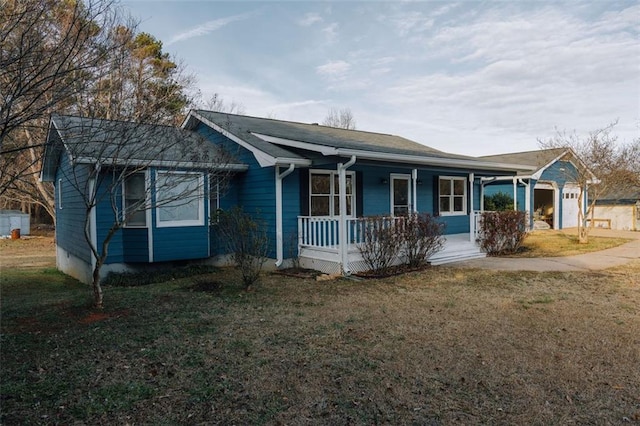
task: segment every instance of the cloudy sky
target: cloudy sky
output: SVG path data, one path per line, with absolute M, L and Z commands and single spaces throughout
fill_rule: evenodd
M 615 132 L 622 141 L 640 136 L 640 1 L 417 1 L 395 2 L 365 1 L 251 1 L 125 1 L 123 5 L 141 22 L 140 28 L 163 41 L 165 50 L 180 59 L 198 79 L 198 86 L 206 98 L 217 92 L 228 102 L 242 103 L 247 114 L 304 122 L 322 122 L 330 108 L 350 108 L 356 119 L 358 129 L 400 135 L 441 150 L 468 155 L 480 155 L 538 149 L 537 139 L 553 136 L 555 128 L 583 134 L 618 120 Z

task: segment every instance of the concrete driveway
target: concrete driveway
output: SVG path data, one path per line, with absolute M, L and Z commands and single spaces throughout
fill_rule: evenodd
M 628 231 L 618 231 L 599 229 L 595 229 L 590 232 L 590 236 L 597 236 L 616 237 L 633 239 L 633 241 L 614 248 L 579 255 L 563 257 L 529 258 L 515 258 L 491 257 L 451 263 L 445 266 L 456 268 L 472 268 L 514 271 L 537 271 L 541 272 L 550 271 L 579 271 L 600 270 L 622 265 L 640 259 L 640 232 Z M 567 230 L 568 234 L 572 230 Z

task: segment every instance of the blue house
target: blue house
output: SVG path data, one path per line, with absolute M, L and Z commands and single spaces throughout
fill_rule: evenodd
M 445 249 L 430 259 L 432 265 L 469 257 L 483 256 L 475 242 L 483 179 L 512 179 L 520 173 L 532 173 L 536 167 L 446 153 L 394 135 L 340 129 L 324 126 L 198 110 L 193 110 L 181 126 L 232 152 L 248 168 L 246 172 L 237 174 L 232 181 L 229 196 L 247 212 L 259 214 L 268 223 L 272 245 L 271 256 L 276 267 L 285 266 L 287 259 L 297 256 L 302 266 L 330 273 L 347 273 L 362 270 L 366 267 L 357 249 L 364 217 L 375 216 L 399 217 L 410 212 L 426 212 L 438 217 L 445 226 L 447 241 Z
M 133 270 L 183 261 L 224 263 L 227 258 L 212 212 L 240 205 L 248 214 L 259 215 L 269 228 L 271 267 L 287 267 L 295 257 L 301 266 L 329 273 L 349 273 L 367 269 L 357 248 L 367 216 L 385 216 L 391 221 L 410 212 L 430 213 L 445 225 L 446 248 L 429 259 L 432 264 L 483 256 L 475 242 L 482 194 L 494 182 L 519 182 L 522 176 L 531 176 L 539 167 L 511 161 L 499 161 L 446 153 L 398 136 L 199 110 L 191 111 L 180 128 L 61 116 L 51 117 L 41 179 L 55 183 L 57 221 L 56 236 L 58 269 L 88 283 L 94 264 L 104 252 L 103 241 L 110 240 L 102 272 Z M 190 191 L 183 198 L 171 199 L 178 189 Z
M 479 157 L 483 160 L 528 165 L 536 169 L 533 173 L 521 171 L 511 178 L 500 177 L 482 178 L 481 183 L 481 209 L 484 210 L 483 202 L 485 197 L 501 192 L 511 195 L 516 208 L 527 212 L 531 221 L 531 226 L 535 228 L 541 228 L 564 229 L 578 226 L 578 211 L 586 212 L 587 202 L 586 197 L 587 189 L 577 170 L 584 170 L 586 167 L 570 148 L 553 148 L 540 150 Z M 595 176 L 591 175 L 591 181 L 596 181 Z

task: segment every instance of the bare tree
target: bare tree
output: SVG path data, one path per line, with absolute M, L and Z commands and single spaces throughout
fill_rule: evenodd
M 8 0 L 0 11 L 0 103 L 0 198 L 12 200 L 19 200 L 43 206 L 53 219 L 55 213 L 52 185 L 38 181 L 43 146 L 50 114 L 54 112 L 111 119 L 134 120 L 150 123 L 178 123 L 191 100 L 188 91 L 194 80 L 184 72 L 184 68 L 162 51 L 162 43 L 149 34 L 136 32 L 136 22 L 120 13 L 113 0 L 87 0 L 68 3 L 49 0 Z
M 96 308 L 103 308 L 103 290 L 101 284 L 101 271 L 109 255 L 109 247 L 114 237 L 125 225 L 134 223 L 152 226 L 146 222 L 148 211 L 155 210 L 161 221 L 163 215 L 178 214 L 207 199 L 207 191 L 217 194 L 223 192 L 234 168 L 231 157 L 225 152 L 197 134 L 171 126 L 153 125 L 130 122 L 82 118 L 69 116 L 54 116 L 46 150 L 56 158 L 55 153 L 65 149 L 72 160 L 70 166 L 58 168 L 58 177 L 84 209 L 83 236 L 94 259 L 92 277 L 93 301 Z M 92 217 L 97 209 L 101 210 L 100 225 L 92 225 Z M 105 208 L 111 212 L 109 217 L 104 217 Z
M 352 130 L 356 130 L 356 122 L 354 116 L 349 108 L 345 108 L 338 110 L 332 107 L 328 112 L 322 124 L 326 126 L 345 129 Z
M 572 167 L 565 167 L 563 172 L 566 180 L 577 184 L 581 188 L 576 201 L 578 205 L 578 239 L 580 243 L 588 243 L 590 227 L 587 222 L 593 219 L 594 206 L 604 193 L 610 193 L 613 188 L 619 193 L 639 185 L 640 167 L 640 138 L 628 143 L 618 141 L 617 136 L 612 133 L 617 121 L 599 129 L 592 131 L 585 137 L 563 131 L 557 131 L 556 135 L 546 140 L 538 139 L 541 148 L 564 148 L 568 150 L 565 160 L 570 161 L 572 152 L 579 161 Z M 586 208 L 583 208 L 584 196 L 588 200 Z
M 224 100 L 220 94 L 214 93 L 204 104 L 204 109 L 211 111 L 218 112 L 222 112 L 241 115 L 246 113 L 246 110 L 243 104 L 235 101 L 228 103 Z

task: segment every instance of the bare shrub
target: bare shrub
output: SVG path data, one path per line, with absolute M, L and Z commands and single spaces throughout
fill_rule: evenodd
M 220 213 L 219 230 L 219 235 L 231 256 L 234 263 L 241 271 L 243 284 L 245 289 L 249 289 L 258 279 L 263 266 L 267 259 L 269 242 L 266 230 L 266 223 L 254 218 L 245 212 L 239 206 L 232 209 Z
M 484 212 L 481 217 L 480 224 L 481 231 L 479 235 L 479 242 L 483 250 L 490 255 L 498 255 L 514 253 L 518 251 L 527 235 L 526 230 L 526 224 L 527 216 L 525 211 L 502 211 L 500 212 Z
M 400 235 L 401 239 L 402 251 L 407 265 L 412 268 L 417 268 L 426 265 L 428 258 L 443 248 L 444 244 L 444 239 L 442 236 L 444 225 L 438 221 L 428 213 L 413 213 L 404 218 Z
M 362 241 L 357 246 L 364 260 L 372 272 L 381 274 L 386 272 L 400 254 L 402 241 L 401 233 L 393 219 L 381 217 L 371 217 L 364 220 L 362 228 Z

